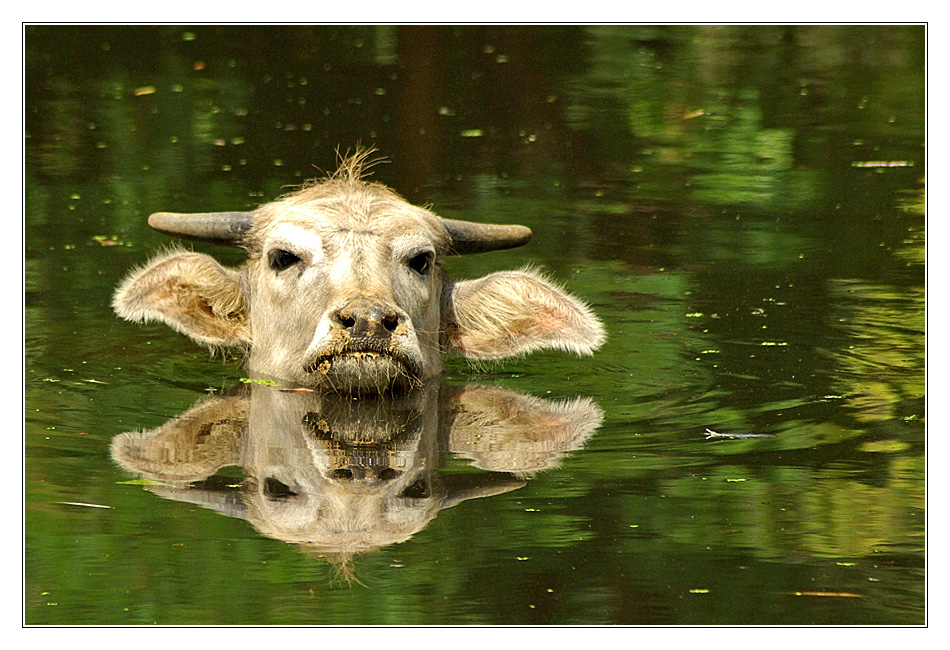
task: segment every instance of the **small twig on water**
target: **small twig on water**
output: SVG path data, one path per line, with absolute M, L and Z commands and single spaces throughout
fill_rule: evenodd
M 712 439 L 720 439 L 725 438 L 736 439 L 767 438 L 774 437 L 774 434 L 741 433 L 720 433 L 707 428 L 705 430 L 707 440 Z

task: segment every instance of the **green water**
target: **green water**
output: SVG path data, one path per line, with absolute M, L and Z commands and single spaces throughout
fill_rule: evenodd
M 31 27 L 25 28 L 25 500 L 24 619 L 27 624 L 436 624 L 924 624 L 925 612 L 925 270 L 925 29 L 911 26 L 693 27 Z M 223 513 L 142 482 L 111 459 L 109 446 L 118 434 L 159 428 L 200 401 L 246 389 L 239 360 L 211 355 L 164 326 L 127 324 L 111 314 L 111 294 L 123 275 L 171 242 L 146 226 L 149 212 L 249 209 L 334 166 L 336 149 L 372 143 L 392 162 L 374 168 L 375 178 L 445 217 L 528 225 L 535 237 L 525 248 L 447 260 L 444 265 L 459 278 L 528 265 L 540 268 L 590 303 L 606 325 L 609 342 L 590 359 L 550 351 L 486 368 L 451 359 L 445 381 L 451 389 L 474 385 L 555 402 L 584 397 L 604 413 L 577 445 L 558 444 L 550 463 L 518 485 L 442 509 L 409 538 L 342 559 L 280 538 L 236 508 Z M 464 445 L 433 434 L 424 455 L 433 487 L 477 483 L 492 475 Z M 203 492 L 246 505 L 255 467 L 236 462 L 221 469 Z M 236 265 L 240 251 L 196 244 L 194 248 Z

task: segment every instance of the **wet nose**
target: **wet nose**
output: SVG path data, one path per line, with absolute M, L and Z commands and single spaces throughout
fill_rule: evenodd
M 337 311 L 334 315 L 335 322 L 354 339 L 371 338 L 389 338 L 399 325 L 402 319 L 397 311 L 393 307 L 378 299 L 363 297 L 359 297 L 352 300 Z

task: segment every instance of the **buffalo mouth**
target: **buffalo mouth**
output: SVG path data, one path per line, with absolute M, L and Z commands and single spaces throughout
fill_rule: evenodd
M 318 353 L 304 368 L 314 382 L 342 392 L 358 392 L 383 393 L 398 389 L 419 387 L 424 373 L 421 364 L 410 356 L 397 348 L 387 346 L 384 350 L 372 345 L 349 343 Z

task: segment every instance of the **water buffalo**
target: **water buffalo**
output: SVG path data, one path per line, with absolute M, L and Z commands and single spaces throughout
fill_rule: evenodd
M 132 321 L 162 321 L 206 346 L 245 348 L 248 373 L 344 393 L 382 393 L 406 388 L 443 373 L 443 352 L 454 351 L 472 360 L 501 360 L 545 347 L 589 355 L 604 342 L 604 328 L 586 305 L 531 270 L 493 273 L 475 280 L 451 281 L 440 264 L 442 256 L 498 250 L 524 245 L 532 232 L 523 226 L 481 224 L 441 218 L 429 210 L 412 205 L 385 186 L 365 179 L 368 152 L 345 157 L 336 173 L 250 212 L 151 215 L 148 223 L 158 231 L 182 238 L 244 247 L 249 257 L 240 268 L 227 268 L 208 255 L 173 248 L 131 273 L 118 289 L 112 302 L 117 315 Z

